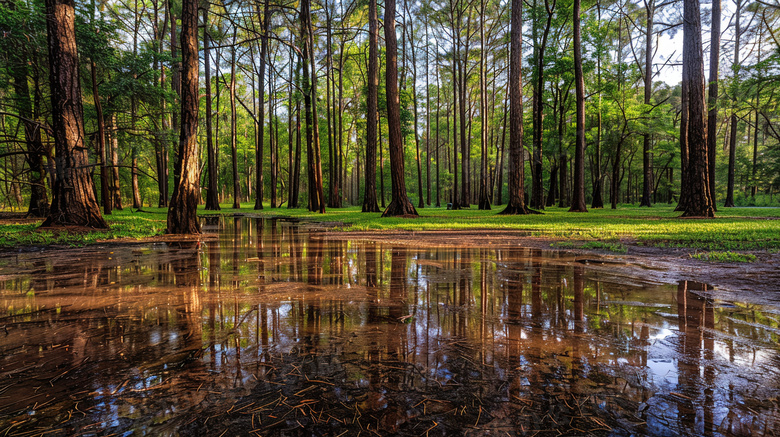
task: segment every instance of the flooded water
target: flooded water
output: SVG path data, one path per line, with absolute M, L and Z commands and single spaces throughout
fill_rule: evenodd
M 283 220 L 231 217 L 206 219 L 202 241 L 102 247 L 10 254 L 0 257 L 0 435 L 559 435 L 776 435 L 780 432 L 779 307 L 712 300 L 705 284 L 658 285 L 590 269 L 565 252 L 515 248 L 431 248 L 348 241 L 328 241 L 320 234 Z

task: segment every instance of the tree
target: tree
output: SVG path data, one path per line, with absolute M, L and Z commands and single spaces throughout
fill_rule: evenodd
M 716 211 L 715 188 L 715 181 L 717 138 L 718 98 L 718 75 L 720 51 L 721 31 L 721 0 L 712 0 L 711 21 L 711 30 L 709 72 L 708 103 L 707 128 L 707 148 L 709 187 L 712 208 Z
M 511 7 L 510 32 L 510 53 L 509 64 L 510 68 L 509 85 L 510 104 L 509 127 L 510 136 L 509 145 L 510 150 L 508 176 L 508 202 L 506 208 L 499 214 L 526 214 L 531 213 L 525 203 L 524 180 L 524 150 L 522 144 L 523 136 L 522 71 L 522 10 L 523 0 L 512 0 Z
M 732 98 L 734 107 L 731 114 L 730 123 L 729 154 L 727 181 L 727 193 L 724 207 L 734 207 L 734 197 L 736 154 L 738 119 L 736 108 L 736 93 L 732 93 Z M 739 77 L 740 59 L 740 46 L 742 30 L 741 27 L 741 11 L 743 4 L 742 0 L 737 0 L 734 19 L 735 26 L 734 61 L 732 65 L 733 75 L 733 82 L 732 86 L 736 88 L 737 82 Z
M 201 232 L 197 215 L 197 207 L 200 198 L 197 132 L 198 126 L 198 55 L 197 32 L 198 21 L 197 14 L 197 0 L 183 0 L 181 18 L 182 25 L 181 32 L 182 65 L 181 78 L 181 111 L 180 124 L 181 128 L 175 174 L 177 175 L 167 217 L 167 232 L 173 234 L 197 234 Z
M 85 138 L 81 89 L 79 80 L 78 57 L 75 30 L 75 2 L 71 0 L 46 0 L 47 28 L 49 54 L 53 128 L 56 158 L 56 178 L 54 182 L 52 203 L 49 214 L 42 224 L 43 227 L 73 225 L 104 229 L 108 227 L 100 212 L 95 195 L 94 183 L 90 176 L 87 149 L 85 143 Z
M 683 50 L 684 77 L 688 83 L 688 116 L 687 137 L 688 159 L 688 200 L 685 207 L 682 217 L 714 217 L 714 213 L 709 185 L 709 170 L 707 160 L 707 138 L 705 118 L 704 83 L 704 66 L 702 50 L 700 4 L 699 0 L 684 0 L 683 33 L 684 31 Z
M 402 216 L 418 216 L 417 212 L 408 197 L 404 179 L 404 164 L 403 147 L 401 133 L 400 104 L 398 88 L 397 41 L 395 26 L 395 19 L 396 9 L 395 0 L 386 0 L 384 27 L 386 46 L 386 89 L 390 160 L 391 164 L 392 197 L 391 201 L 383 212 L 382 217 Z
M 574 0 L 573 15 L 573 40 L 574 56 L 576 119 L 575 161 L 574 166 L 572 203 L 569 212 L 587 212 L 587 208 L 585 200 L 585 169 L 584 165 L 585 157 L 585 99 L 584 80 L 582 63 L 581 42 L 580 9 L 581 0 Z
M 544 209 L 543 170 L 542 158 L 544 111 L 543 104 L 544 80 L 544 57 L 557 0 L 553 0 L 552 4 L 547 0 L 545 0 L 544 4 L 547 17 L 541 41 L 537 41 L 538 25 L 539 20 L 534 19 L 533 29 L 534 39 L 534 62 L 532 111 L 533 115 L 533 144 L 532 167 L 532 185 L 531 208 Z M 532 11 L 535 16 L 539 10 L 536 5 Z
M 218 174 L 217 153 L 213 139 L 212 116 L 213 112 L 212 103 L 210 54 L 209 15 L 209 3 L 207 2 L 203 12 L 203 20 L 204 24 L 203 37 L 204 63 L 206 110 L 206 141 L 208 164 L 207 196 L 205 210 L 220 210 L 218 191 Z
M 653 22 L 655 11 L 655 0 L 645 0 L 646 17 L 645 46 L 645 70 L 643 74 L 644 82 L 644 105 L 650 105 L 652 94 L 652 77 L 653 47 L 652 43 L 653 37 Z M 653 182 L 651 140 L 651 135 L 648 127 L 648 131 L 643 134 L 643 188 L 640 206 L 650 207 Z
M 365 157 L 365 187 L 362 212 L 379 212 L 376 193 L 376 151 L 377 147 L 378 93 L 379 70 L 378 61 L 378 40 L 377 9 L 376 0 L 369 0 L 369 46 L 367 86 L 368 86 L 366 123 L 367 123 L 366 133 L 367 137 Z
M 304 103 L 306 123 L 307 153 L 309 184 L 309 211 L 325 212 L 325 203 L 323 186 L 318 121 L 316 100 L 317 76 L 313 53 L 314 39 L 310 9 L 310 0 L 302 0 L 300 18 L 302 37 L 302 53 L 303 85 Z

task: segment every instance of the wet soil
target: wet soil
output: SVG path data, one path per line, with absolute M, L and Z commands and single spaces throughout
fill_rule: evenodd
M 521 435 L 775 435 L 780 433 L 780 307 L 776 300 L 737 300 L 716 281 L 707 285 L 634 260 L 633 246 L 625 256 L 551 249 L 548 242 L 505 233 L 473 233 L 345 234 L 318 230 L 316 226 L 256 217 L 204 218 L 204 236 L 174 241 L 161 238 L 137 244 L 101 244 L 81 248 L 0 253 L 0 434 L 5 435 Z

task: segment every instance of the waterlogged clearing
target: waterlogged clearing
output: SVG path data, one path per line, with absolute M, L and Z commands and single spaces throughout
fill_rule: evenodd
M 0 257 L 0 435 L 355 435 L 359 433 L 387 435 L 529 435 L 544 431 L 582 435 L 774 435 L 780 433 L 780 306 L 713 300 L 707 285 L 685 281 L 673 286 L 653 284 L 587 266 L 563 251 L 520 248 L 432 248 L 351 240 L 335 241 L 286 220 L 238 217 L 204 219 L 204 234 L 199 241 L 129 245 L 13 254 Z

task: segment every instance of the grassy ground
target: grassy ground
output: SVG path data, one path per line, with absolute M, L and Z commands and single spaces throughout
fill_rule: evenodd
M 351 231 L 424 230 L 463 230 L 494 229 L 527 231 L 530 236 L 561 240 L 598 241 L 613 245 L 626 240 L 639 244 L 663 247 L 685 247 L 709 250 L 780 250 L 780 208 L 721 208 L 713 220 L 681 219 L 673 207 L 661 206 L 642 208 L 626 205 L 616 210 L 596 209 L 586 213 L 568 213 L 565 208 L 548 208 L 543 215 L 515 216 L 498 216 L 499 207 L 489 211 L 479 211 L 474 208 L 450 212 L 443 208 L 426 208 L 418 210 L 420 217 L 416 219 L 381 218 L 379 213 L 361 213 L 359 207 L 330 210 L 324 215 L 300 209 L 263 209 L 262 214 L 334 223 L 343 230 Z M 37 231 L 35 223 L 20 224 L 14 223 L 0 224 L 0 247 L 55 244 L 82 245 L 97 241 L 124 238 L 142 238 L 163 234 L 165 227 L 166 209 L 146 208 L 142 212 L 125 209 L 106 217 L 112 229 L 84 234 L 53 233 L 49 231 Z M 239 211 L 223 206 L 220 214 L 255 213 L 251 203 L 245 203 Z M 199 209 L 199 214 L 215 213 Z

